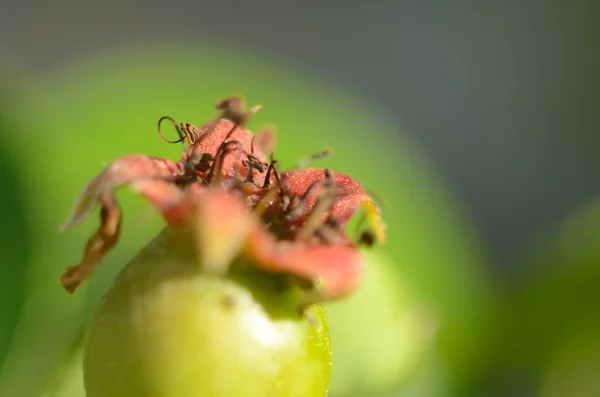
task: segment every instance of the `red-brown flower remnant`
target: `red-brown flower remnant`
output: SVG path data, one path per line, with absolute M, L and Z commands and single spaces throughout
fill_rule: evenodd
M 361 243 L 383 242 L 385 233 L 378 209 L 362 186 L 350 177 L 327 169 L 296 169 L 280 172 L 272 154 L 273 137 L 269 131 L 254 136 L 243 127 L 244 121 L 261 107 L 244 112 L 242 99 L 233 97 L 219 102 L 216 107 L 222 110 L 220 117 L 198 128 L 188 123 L 179 124 L 169 117 L 159 119 L 158 130 L 162 138 L 161 121 L 170 120 L 176 128 L 180 138 L 169 143 L 183 142 L 186 149 L 178 162 L 139 154 L 127 155 L 116 160 L 85 187 L 64 229 L 71 228 L 89 215 L 97 205 L 101 204 L 101 226 L 88 242 L 80 265 L 67 268 L 60 281 L 70 294 L 91 274 L 94 268 L 119 239 L 121 211 L 113 191 L 125 184 L 138 191 L 160 211 L 170 228 L 194 231 L 200 266 L 208 272 L 224 273 L 235 258 L 242 257 L 258 268 L 270 272 L 288 274 L 304 292 L 300 300 L 302 305 L 338 299 L 352 292 L 360 283 L 363 265 L 358 247 Z M 361 207 L 372 228 L 355 241 L 344 230 L 352 217 Z
M 84 382 L 88 397 L 201 397 L 326 397 L 331 371 L 331 346 L 323 309 L 317 303 L 342 297 L 352 292 L 360 282 L 363 267 L 357 244 L 370 243 L 384 235 L 377 208 L 359 183 L 346 176 L 329 170 L 308 169 L 280 172 L 272 153 L 273 135 L 268 132 L 254 136 L 241 125 L 258 107 L 244 113 L 241 100 L 233 97 L 217 104 L 222 116 L 199 128 L 164 116 L 157 127 L 162 138 L 161 121 L 170 120 L 176 127 L 180 141 L 186 146 L 179 162 L 136 154 L 117 159 L 85 187 L 65 228 L 78 224 L 100 203 L 101 226 L 87 244 L 81 264 L 68 268 L 60 281 L 71 294 L 118 241 L 121 213 L 114 191 L 125 184 L 138 191 L 159 210 L 168 226 L 124 267 L 95 309 L 86 337 L 83 356 Z M 354 242 L 345 232 L 346 225 L 360 206 L 373 227 Z
M 242 124 L 258 107 L 244 113 L 241 99 L 231 98 L 217 104 L 222 116 L 200 128 L 165 117 L 159 120 L 159 135 L 162 121 L 171 120 L 180 135 L 178 141 L 186 146 L 179 162 L 136 154 L 117 159 L 85 187 L 65 228 L 71 227 L 89 215 L 98 203 L 102 207 L 100 229 L 89 239 L 81 264 L 68 268 L 60 281 L 71 294 L 119 239 L 121 212 L 113 191 L 124 184 L 138 191 L 159 210 L 168 226 L 122 270 L 96 307 L 85 339 L 83 359 L 84 381 L 87 397 L 225 397 L 326 397 L 331 375 L 331 344 L 322 306 L 316 303 L 339 298 L 351 293 L 360 282 L 363 266 L 357 245 L 384 238 L 378 210 L 362 187 L 353 179 L 329 170 L 307 169 L 280 172 L 272 153 L 273 135 L 269 132 L 253 136 Z M 354 241 L 345 232 L 347 223 L 360 206 L 373 227 Z

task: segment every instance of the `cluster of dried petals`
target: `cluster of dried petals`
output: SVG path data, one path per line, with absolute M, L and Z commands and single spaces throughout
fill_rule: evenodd
M 79 265 L 67 268 L 60 281 L 70 294 L 92 273 L 95 267 L 119 239 L 121 213 L 115 194 L 116 188 L 127 185 L 139 192 L 159 210 L 170 227 L 190 231 L 198 250 L 199 262 L 207 271 L 225 272 L 234 259 L 241 256 L 265 271 L 289 274 L 305 291 L 304 304 L 337 299 L 351 293 L 360 283 L 363 266 L 359 248 L 360 243 L 384 242 L 385 233 L 379 210 L 363 187 L 350 177 L 327 169 L 296 169 L 280 172 L 272 152 L 274 138 L 270 130 L 255 136 L 243 127 L 245 120 L 261 107 L 256 107 L 246 113 L 242 99 L 233 97 L 219 102 L 216 107 L 223 112 L 218 118 L 198 128 L 188 123 L 179 124 L 169 116 L 159 119 L 158 130 L 162 138 L 161 123 L 166 120 L 172 121 L 180 137 L 170 143 L 184 143 L 184 154 L 178 162 L 139 154 L 127 155 L 114 161 L 84 188 L 64 229 L 70 228 L 83 220 L 100 204 L 101 208 L 101 226 L 89 240 L 82 260 Z M 346 226 L 355 213 L 361 208 L 371 227 L 355 241 L 346 232 Z M 327 151 L 313 157 L 325 155 Z

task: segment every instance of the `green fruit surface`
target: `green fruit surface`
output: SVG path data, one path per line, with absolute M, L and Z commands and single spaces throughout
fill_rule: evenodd
M 334 349 L 332 379 L 330 397 L 381 396 L 389 395 L 389 390 L 403 383 L 417 372 L 422 366 L 432 339 L 433 332 L 437 326 L 425 307 L 420 307 L 411 290 L 411 286 L 383 252 L 365 251 L 363 254 L 366 266 L 364 282 L 356 293 L 346 299 L 326 305 L 327 317 L 331 326 L 331 338 Z
M 202 272 L 190 247 L 178 240 L 178 234 L 167 228 L 125 267 L 102 299 L 94 315 L 84 347 L 84 382 L 88 397 L 226 397 L 326 397 L 331 371 L 331 354 L 328 330 L 322 307 L 314 306 L 304 315 L 300 314 L 292 295 L 283 291 L 274 275 L 259 273 L 250 267 L 234 268 L 227 277 L 210 276 Z

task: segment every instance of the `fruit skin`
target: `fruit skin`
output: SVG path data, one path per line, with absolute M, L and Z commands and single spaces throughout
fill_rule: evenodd
M 304 315 L 298 313 L 295 290 L 282 288 L 282 278 L 236 262 L 227 276 L 211 276 L 203 273 L 196 259 L 194 247 L 174 229 L 168 227 L 146 247 L 123 270 L 101 300 L 95 312 L 85 341 L 83 362 L 85 389 L 88 397 L 204 397 L 236 396 L 241 397 L 313 397 L 326 396 L 331 374 L 331 349 L 328 329 L 322 307 L 313 304 Z
M 364 282 L 356 293 L 344 300 L 327 305 L 328 322 L 331 328 L 332 345 L 334 346 L 332 380 L 329 397 L 389 396 L 391 391 L 409 383 L 423 368 L 432 345 L 437 327 L 437 319 L 418 298 L 409 280 L 383 252 L 363 250 L 365 261 L 365 275 Z

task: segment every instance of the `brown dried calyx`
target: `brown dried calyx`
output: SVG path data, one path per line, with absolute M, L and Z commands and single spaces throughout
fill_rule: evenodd
M 114 189 L 126 184 L 137 190 L 159 209 L 170 226 L 188 223 L 199 205 L 212 205 L 215 213 L 230 199 L 239 200 L 249 210 L 247 215 L 258 219 L 260 226 L 249 235 L 245 254 L 253 259 L 257 266 L 270 271 L 284 272 L 313 281 L 318 279 L 328 284 L 329 290 L 321 298 L 328 299 L 345 294 L 354 287 L 361 273 L 360 258 L 356 244 L 383 241 L 385 235 L 378 209 L 362 186 L 348 176 L 326 169 L 296 169 L 280 172 L 272 150 L 273 137 L 271 130 L 255 136 L 242 126 L 250 116 L 261 108 L 256 106 L 246 113 L 242 99 L 234 97 L 218 102 L 216 108 L 222 111 L 219 118 L 198 128 L 188 123 L 178 123 L 170 117 L 162 117 L 157 125 L 160 137 L 170 143 L 184 142 L 184 154 L 178 162 L 141 155 L 131 155 L 118 159 L 86 186 L 66 227 L 71 227 L 87 216 L 98 203 L 102 205 L 101 227 L 89 241 L 82 262 L 77 267 L 69 267 L 61 279 L 67 292 L 72 292 L 93 270 L 95 266 L 116 242 L 119 234 L 120 210 L 114 196 Z M 345 234 L 346 225 L 357 210 L 362 209 L 374 232 L 363 233 L 356 242 Z M 167 140 L 161 132 L 161 122 L 168 119 L 176 128 L 179 138 L 173 141 Z M 202 201 L 201 197 L 212 191 L 225 191 L 226 195 L 217 200 Z M 300 162 L 300 166 L 305 166 L 309 161 L 326 155 L 331 151 L 326 150 Z

